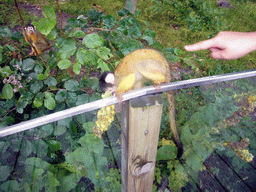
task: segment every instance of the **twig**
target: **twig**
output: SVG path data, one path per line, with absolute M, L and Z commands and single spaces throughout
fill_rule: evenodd
M 57 3 L 58 10 L 61 20 L 61 33 L 63 37 L 63 18 L 62 13 L 59 6 L 58 0 L 56 0 L 56 5 Z

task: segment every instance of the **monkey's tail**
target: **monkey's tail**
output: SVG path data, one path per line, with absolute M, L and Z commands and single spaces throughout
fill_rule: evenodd
M 175 116 L 175 104 L 174 95 L 173 91 L 168 91 L 167 93 L 167 97 L 168 109 L 169 113 L 170 125 L 172 132 L 174 138 L 177 146 L 178 148 L 177 158 L 181 158 L 183 154 L 183 145 L 180 140 L 180 139 L 176 125 Z

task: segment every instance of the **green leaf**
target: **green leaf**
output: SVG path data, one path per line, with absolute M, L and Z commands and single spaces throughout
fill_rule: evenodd
M 89 169 L 89 167 L 94 165 L 94 160 L 91 153 L 88 149 L 90 148 L 86 147 L 83 147 L 85 148 L 79 147 L 81 148 L 78 148 L 74 151 L 73 152 L 68 154 L 65 158 L 67 162 L 67 163 L 71 164 L 75 164 L 73 163 L 76 162 L 84 163 L 84 165 L 88 166 Z
M 43 73 L 44 67 L 43 69 L 43 65 L 36 65 L 34 69 L 35 72 L 39 74 L 39 73 Z
M 101 47 L 96 50 L 97 55 L 98 55 L 103 58 L 103 59 L 108 60 L 112 57 L 113 57 L 113 54 L 112 54 L 110 49 L 105 47 Z
M 44 85 L 45 84 L 49 86 L 56 86 L 57 84 L 57 82 L 55 78 L 54 77 L 50 77 L 48 78 L 44 81 Z
M 154 42 L 153 38 L 149 36 L 144 36 L 141 38 L 147 41 L 149 45 L 152 45 Z
M 24 157 L 28 157 L 32 152 L 32 150 L 33 146 L 31 142 L 27 140 L 23 140 L 22 143 L 20 151 L 21 153 Z
M 60 69 L 66 69 L 70 67 L 71 65 L 71 61 L 67 59 L 63 59 L 59 61 L 57 65 Z
M 0 72 L 1 76 L 5 77 L 9 77 L 13 72 L 10 68 L 10 66 L 6 66 L 2 68 L 0 68 Z
M 61 103 L 65 101 L 67 97 L 67 93 L 66 90 L 59 90 L 56 95 L 55 98 L 55 100 L 59 103 Z
M 177 150 L 178 149 L 174 146 L 169 145 L 165 145 L 163 146 L 157 150 L 157 161 L 162 160 L 171 160 L 176 158 Z
M 150 23 L 148 21 L 144 20 L 142 20 L 144 24 L 148 27 L 150 27 Z
M 98 88 L 99 87 L 98 78 L 94 77 L 90 78 L 88 78 L 87 81 L 87 85 L 86 83 L 87 86 L 92 88 L 94 90 Z M 93 97 L 94 96 L 89 97 L 92 99 Z
M 156 35 L 157 34 L 153 31 L 149 29 L 146 29 L 144 32 L 142 37 L 141 38 L 146 40 L 150 46 L 151 45 L 154 43 L 154 39 Z
M 137 9 L 136 8 L 134 12 L 136 13 L 134 13 L 135 17 L 139 17 L 140 15 L 140 10 Z
M 43 74 L 38 74 L 38 78 L 37 76 L 38 80 L 43 80 L 47 78 L 47 76 Z
M 80 63 L 78 63 L 78 62 L 73 65 L 73 70 L 76 75 L 78 75 L 80 73 L 81 67 L 82 67 Z
M 47 68 L 44 73 L 45 76 L 49 76 L 51 71 L 50 68 Z
M 17 112 L 21 114 L 23 113 L 23 109 L 28 105 L 28 102 L 26 101 L 20 101 L 20 106 L 17 107 Z
M 66 118 L 58 121 L 58 126 L 61 125 L 65 126 L 69 128 L 70 128 L 70 125 L 72 121 L 72 117 L 68 117 L 70 118 Z
M 62 47 L 67 43 L 67 39 L 63 37 L 58 37 L 55 42 L 55 46 L 58 48 Z
M 43 82 L 40 82 L 38 81 L 36 82 L 32 84 L 31 83 L 30 90 L 30 91 L 35 94 L 39 92 L 43 87 Z
M 20 138 L 14 138 L 12 141 L 11 146 L 10 146 L 12 151 L 17 152 L 20 150 L 21 142 L 22 144 L 22 139 Z
M 69 18 L 67 21 L 67 23 L 70 27 L 75 28 L 79 26 L 79 21 L 75 18 Z
M 60 188 L 61 186 L 60 191 L 72 191 L 72 189 L 75 189 L 77 185 L 77 184 L 82 176 L 82 175 L 80 176 L 76 173 L 71 173 L 71 174 L 63 176 L 60 181 L 61 182 L 60 186 Z
M 143 46 L 137 41 L 133 39 L 130 40 L 126 42 L 121 45 L 121 52 L 124 54 L 122 55 L 126 55 L 133 51 L 137 49 L 143 48 Z
M 41 18 L 39 22 L 33 22 L 33 23 L 42 34 L 47 35 L 48 35 L 55 26 L 56 24 L 56 20 L 51 20 L 47 18 Z
M 47 97 L 44 101 L 44 105 L 47 109 L 52 110 L 54 109 L 56 105 L 55 101 L 53 97 Z
M 31 158 L 27 158 L 24 164 L 26 165 L 26 170 L 28 173 L 32 173 L 33 172 L 35 168 L 42 168 L 43 170 L 47 170 L 51 169 L 52 165 L 51 164 L 47 162 L 42 160 L 41 158 L 35 157 L 29 157 Z M 37 140 L 39 141 L 34 143 L 35 145 L 33 146 L 37 148 L 39 147 L 48 149 L 48 145 L 43 141 L 42 140 Z M 42 146 L 39 145 L 41 144 Z
M 140 28 L 137 26 L 131 26 L 128 30 L 128 35 L 129 35 L 135 38 L 139 38 L 142 34 Z
M 104 144 L 101 140 L 101 139 L 97 137 L 93 134 L 86 134 L 86 135 L 82 137 L 78 140 L 78 144 L 79 143 L 84 147 L 85 147 L 89 150 L 95 153 L 102 154 L 104 148 Z
M 129 11 L 131 11 L 133 7 L 133 2 L 131 0 L 127 0 L 126 2 L 126 6 Z
M 10 123 L 11 124 L 15 122 L 15 119 L 9 116 L 6 116 L 2 118 L 2 122 L 5 122 L 9 124 Z
M 75 18 L 69 18 L 67 21 L 68 26 L 72 27 L 73 28 L 79 27 L 79 20 Z
M 76 58 L 77 56 L 77 60 L 80 64 L 85 65 L 89 64 L 90 63 L 94 65 L 97 63 L 97 56 L 93 53 L 89 51 L 82 48 L 81 48 L 77 51 Z
M 10 146 L 10 142 L 8 142 L 0 141 L 0 155 L 4 154 L 9 146 Z M 2 128 L 2 127 L 1 126 L 1 128 Z
M 79 89 L 79 83 L 77 81 L 73 80 L 67 80 L 69 81 L 65 82 L 64 87 L 68 90 L 72 92 L 78 91 Z
M 86 35 L 83 39 L 82 44 L 85 46 L 89 48 L 95 48 L 100 46 L 104 43 L 104 39 L 102 37 L 97 34 L 90 34 Z
M 112 28 L 116 25 L 116 21 L 115 17 L 110 15 L 107 15 L 102 17 L 103 21 L 104 24 L 107 29 L 111 29 Z
M 88 103 L 89 99 L 89 95 L 87 94 L 83 94 L 79 95 L 77 100 L 76 105 L 81 105 L 87 103 Z
M 75 105 L 77 98 L 77 94 L 76 93 L 68 92 L 68 94 L 66 102 L 69 107 L 71 107 L 75 106 Z
M 54 134 L 55 136 L 59 136 L 65 133 L 67 130 L 66 126 L 62 125 L 59 125 L 55 127 L 53 135 Z
M 45 186 L 45 191 L 49 191 L 53 192 L 57 191 L 56 188 L 56 187 L 60 185 L 59 181 L 58 181 L 54 175 L 54 174 L 49 171 L 47 171 Z
M 39 132 L 38 136 L 43 138 L 46 137 L 50 136 L 53 132 L 53 125 L 52 124 L 48 124 L 43 126 L 39 129 Z
M 1 28 L 0 26 L 0 35 L 4 38 L 9 37 L 11 33 L 10 29 L 6 26 L 2 26 Z
M 61 143 L 59 141 L 53 140 L 47 140 L 48 145 L 50 150 L 53 151 L 57 151 L 61 149 Z
M 121 31 L 122 31 L 128 28 L 130 24 L 128 21 L 128 19 L 124 17 L 125 18 L 121 18 L 123 19 L 119 20 L 118 24 L 118 29 L 119 27 Z
M 24 60 L 22 66 L 22 70 L 24 71 L 28 71 L 32 70 L 35 64 L 35 61 L 32 59 L 30 58 L 28 58 Z
M 44 17 L 48 18 L 52 20 L 56 20 L 56 16 L 54 10 L 52 6 L 43 6 L 42 11 L 42 15 L 43 13 Z
M 6 180 L 10 175 L 11 173 L 11 167 L 9 166 L 0 166 L 0 180 L 1 182 Z
M 123 8 L 122 10 L 118 11 L 117 15 L 121 17 L 124 17 L 126 15 L 131 15 L 130 11 L 126 10 L 128 9 Z
M 94 130 L 93 129 L 95 125 L 95 123 L 93 122 L 87 122 L 83 124 L 83 128 L 90 133 L 92 133 Z
M 110 71 L 110 70 L 107 63 L 105 63 L 100 57 L 97 62 L 98 64 L 98 66 L 96 66 L 102 70 L 102 72 L 105 71 Z
M 17 41 L 18 41 L 23 38 L 23 34 L 21 32 L 17 31 L 16 31 L 12 33 L 10 37 L 12 40 Z
M 199 158 L 196 153 L 190 153 L 190 154 L 186 159 L 186 164 L 193 170 L 197 172 L 202 169 L 203 163 Z
M 82 30 L 78 30 L 73 33 L 73 37 L 77 38 L 81 38 L 85 36 L 85 32 L 82 31 Z
M 59 49 L 57 56 L 62 59 L 67 59 L 71 57 L 76 51 L 76 47 L 74 43 L 70 44 L 72 45 L 66 45 L 68 44 L 64 45 L 61 49 Z
M 34 106 L 37 107 L 37 108 L 42 106 L 43 105 L 43 101 L 44 95 L 42 92 L 41 92 L 37 93 L 37 94 L 33 102 Z
M 56 28 L 53 28 L 49 34 L 47 36 L 48 39 L 51 40 L 55 40 L 58 36 L 58 32 Z
M 4 45 L 6 46 L 4 47 L 6 51 L 11 51 L 12 52 L 18 49 L 14 48 L 16 47 L 6 44 L 8 45 Z
M 33 22 L 33 23 L 42 34 L 47 35 L 50 33 L 55 26 L 56 24 L 56 18 L 55 13 L 52 7 L 50 6 L 44 6 L 42 9 L 42 13 L 45 17 L 40 19 L 40 21 L 38 22 Z
M 19 184 L 17 180 L 9 180 L 5 182 L 1 185 L 1 191 L 21 191 Z
M 14 95 L 13 88 L 10 84 L 5 84 L 2 90 L 2 98 L 5 99 L 11 99 L 13 96 Z

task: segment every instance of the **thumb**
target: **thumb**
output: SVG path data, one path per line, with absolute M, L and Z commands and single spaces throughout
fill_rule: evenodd
M 185 46 L 184 48 L 188 51 L 195 51 L 207 49 L 211 48 L 213 45 L 213 39 L 209 39 L 209 40 L 202 41 L 195 44 Z

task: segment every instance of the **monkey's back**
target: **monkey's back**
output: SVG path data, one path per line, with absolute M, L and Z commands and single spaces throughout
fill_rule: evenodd
M 170 72 L 168 63 L 164 56 L 162 56 L 162 54 L 157 51 L 153 49 L 138 49 L 125 56 L 121 62 L 118 65 L 115 70 L 115 76 L 121 78 L 126 75 L 130 73 L 135 73 L 138 79 L 139 78 L 141 77 L 141 74 L 138 74 L 138 68 L 140 68 L 146 71 L 148 67 L 152 69 L 155 68 L 161 72 L 166 76 L 166 81 L 170 83 Z M 120 82 L 119 78 L 117 81 Z

